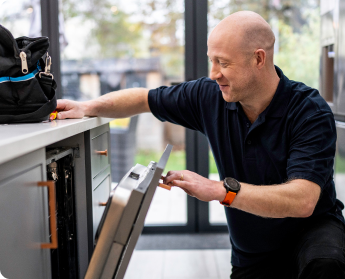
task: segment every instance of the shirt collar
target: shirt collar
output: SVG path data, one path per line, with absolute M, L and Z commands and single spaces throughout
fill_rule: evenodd
M 280 79 L 279 83 L 274 96 L 271 102 L 267 108 L 261 113 L 262 116 L 277 117 L 282 117 L 284 114 L 287 106 L 289 102 L 291 90 L 291 84 L 289 79 L 284 75 L 282 71 L 279 67 L 275 66 L 276 71 Z M 238 112 L 238 106 L 241 105 L 237 102 L 229 102 L 226 104 L 226 108 L 230 110 L 237 110 Z
M 226 107 L 227 109 L 232 110 L 237 110 L 238 108 L 237 109 L 238 102 L 227 102 Z

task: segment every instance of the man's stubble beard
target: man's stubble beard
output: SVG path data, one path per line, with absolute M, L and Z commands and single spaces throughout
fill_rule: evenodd
M 245 85 L 240 88 L 236 89 L 232 88 L 229 85 L 229 92 L 227 93 L 222 92 L 223 96 L 223 99 L 228 102 L 244 102 L 254 97 L 255 93 L 257 89 L 257 83 L 253 82 L 246 82 Z

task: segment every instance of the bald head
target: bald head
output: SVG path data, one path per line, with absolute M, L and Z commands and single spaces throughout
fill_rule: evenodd
M 228 43 L 232 49 L 236 48 L 245 54 L 252 54 L 258 49 L 263 49 L 266 53 L 268 63 L 273 64 L 273 54 L 275 38 L 270 26 L 259 14 L 249 11 L 241 11 L 232 14 L 224 19 L 214 28 L 209 37 L 209 43 L 211 40 L 213 44 L 221 41 L 223 43 Z

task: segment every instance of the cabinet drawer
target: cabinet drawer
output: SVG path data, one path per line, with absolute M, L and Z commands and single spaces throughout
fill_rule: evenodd
M 96 175 L 92 180 L 92 190 L 95 190 L 106 177 L 110 176 L 110 174 L 111 168 L 109 164 L 108 166 Z
M 92 202 L 93 222 L 93 239 L 94 239 L 96 231 L 97 231 L 98 225 L 102 217 L 103 211 L 104 213 L 105 206 L 100 204 L 101 203 L 106 203 L 108 200 L 110 192 L 110 187 L 111 183 L 110 178 L 110 174 L 108 174 L 108 176 L 93 190 L 92 197 Z
M 109 139 L 109 131 L 106 131 L 102 133 L 91 138 L 91 165 L 92 179 L 108 165 L 110 164 L 110 160 Z M 102 151 L 106 151 L 108 155 L 102 155 Z

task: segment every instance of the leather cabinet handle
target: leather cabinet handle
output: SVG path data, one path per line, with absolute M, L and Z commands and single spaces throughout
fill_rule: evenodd
M 106 150 L 104 151 L 95 151 L 95 153 L 101 155 L 108 156 L 108 151 Z
M 55 187 L 55 182 L 53 181 L 42 181 L 37 183 L 38 186 L 43 186 L 41 187 L 47 186 L 48 188 L 49 209 L 50 219 L 51 242 L 52 243 L 42 243 L 41 246 L 42 249 L 56 249 L 58 246 L 57 232 L 56 217 L 56 208 Z
M 161 183 L 160 182 L 158 186 L 165 189 L 170 191 L 171 190 L 171 186 Z

